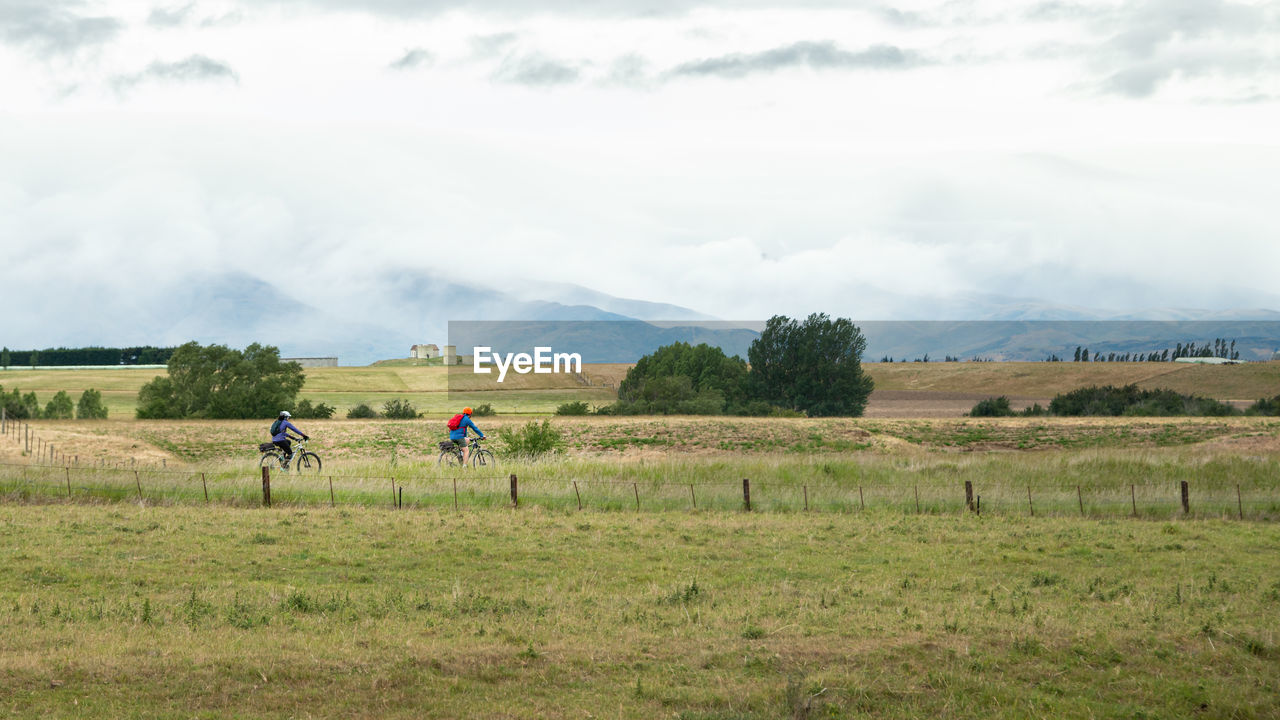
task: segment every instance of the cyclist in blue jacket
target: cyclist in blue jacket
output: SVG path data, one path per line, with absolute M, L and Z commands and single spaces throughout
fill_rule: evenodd
M 299 435 L 304 440 L 309 440 L 308 436 L 290 422 L 291 413 L 282 410 L 277 420 L 272 426 L 273 433 L 272 442 L 284 452 L 283 466 L 286 470 L 293 456 L 291 445 L 292 438 L 287 432 L 291 430 Z
M 463 455 L 463 465 L 466 466 L 469 461 L 469 448 L 466 442 L 468 428 L 474 431 L 479 438 L 483 439 L 485 436 L 472 421 L 471 416 L 474 409 L 467 407 L 462 410 L 462 417 L 457 429 L 451 430 L 449 438 L 455 445 L 461 447 Z

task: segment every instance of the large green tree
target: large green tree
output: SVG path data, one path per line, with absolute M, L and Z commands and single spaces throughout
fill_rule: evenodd
M 616 407 L 618 412 L 702 414 L 738 413 L 747 400 L 747 365 L 739 356 L 728 357 L 720 348 L 705 344 L 693 345 L 677 341 L 641 358 L 629 371 L 619 387 L 619 402 Z
M 873 387 L 873 380 L 861 370 L 861 359 L 867 343 L 858 327 L 846 318 L 831 319 L 823 313 L 809 315 L 802 323 L 783 316 L 775 316 L 769 319 L 763 332 L 751 345 L 748 353 L 753 394 L 771 404 L 805 413 L 811 416 L 857 416 L 862 414 Z
M 211 418 L 256 418 L 275 416 L 280 410 L 293 407 L 297 394 L 305 382 L 302 367 L 295 362 L 281 363 L 278 348 L 255 343 L 240 351 L 221 345 L 204 346 L 191 342 L 176 349 L 168 361 L 168 377 L 159 376 L 142 387 L 139 393 L 137 417 L 147 419 L 196 417 Z

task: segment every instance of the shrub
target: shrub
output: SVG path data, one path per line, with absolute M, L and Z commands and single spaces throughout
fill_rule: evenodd
M 349 419 L 370 419 L 379 417 L 377 412 L 370 407 L 367 403 L 359 403 L 348 411 L 346 417 Z
M 971 410 L 969 414 L 972 417 L 1007 417 L 1015 415 L 1015 411 L 1011 409 L 1009 397 L 1003 396 L 987 398 L 978 402 Z
M 309 400 L 304 399 L 298 402 L 293 412 L 293 416 L 300 419 L 327 419 L 332 417 L 337 410 L 333 407 L 321 402 L 313 406 Z
M 485 417 L 494 416 L 497 414 L 490 403 L 484 403 L 486 404 L 479 405 L 473 408 L 473 417 Z
M 1122 387 L 1107 386 L 1082 388 L 1056 396 L 1050 403 L 1049 412 L 1054 415 L 1067 416 L 1225 416 L 1235 414 L 1235 409 L 1228 404 L 1209 398 L 1181 394 L 1169 389 L 1141 390 L 1135 384 Z
M 1273 416 L 1280 415 L 1280 394 L 1273 398 L 1266 398 L 1260 399 L 1245 410 L 1246 414 L 1250 415 Z
M 409 401 L 397 398 L 386 402 L 383 408 L 382 416 L 389 419 L 413 419 L 418 417 L 418 413 Z
M 578 401 L 565 403 L 558 406 L 555 412 L 556 415 L 567 416 L 584 416 L 589 413 L 588 404 L 584 401 Z
M 506 427 L 499 428 L 496 433 L 497 437 L 503 444 L 507 453 L 532 459 L 545 455 L 562 452 L 566 445 L 562 431 L 552 425 L 550 420 L 540 421 L 530 421 L 520 428 Z

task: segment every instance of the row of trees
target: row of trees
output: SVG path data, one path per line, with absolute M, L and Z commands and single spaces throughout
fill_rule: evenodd
M 1238 360 L 1240 355 L 1236 348 L 1236 341 L 1219 338 L 1212 342 L 1199 345 L 1192 341 L 1185 345 L 1178 343 L 1173 349 L 1167 348 L 1162 350 L 1143 353 L 1123 352 L 1125 353 L 1109 352 L 1104 355 L 1100 352 L 1091 354 L 1089 348 L 1076 346 L 1073 362 L 1168 362 L 1183 358 L 1218 358 Z
M 140 346 L 127 348 L 106 348 L 98 347 L 76 348 L 49 348 L 41 350 L 11 350 L 6 347 L 0 349 L 0 366 L 7 368 L 11 366 L 105 366 L 166 364 L 176 348 L 165 348 L 150 346 Z
M 826 314 L 812 314 L 802 322 L 782 316 L 771 317 L 762 333 L 749 347 L 747 362 L 738 356 L 728 357 L 717 347 L 676 342 L 640 359 L 620 385 L 618 402 L 596 411 L 601 414 L 737 414 L 741 415 L 802 414 L 813 416 L 861 415 L 873 386 L 872 379 L 861 370 L 861 358 L 867 344 L 859 329 L 847 318 L 830 319 Z
M 106 419 L 108 412 L 100 392 L 94 389 L 85 390 L 74 405 L 67 391 L 60 391 L 46 404 L 42 408 L 34 391 L 23 394 L 16 388 L 7 393 L 0 385 L 0 404 L 8 418 L 17 419 Z

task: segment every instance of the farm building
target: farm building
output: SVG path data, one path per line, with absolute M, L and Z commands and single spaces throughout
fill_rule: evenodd
M 411 347 L 410 357 L 413 359 L 427 359 L 439 357 L 441 356 L 440 348 L 435 344 L 416 344 Z

